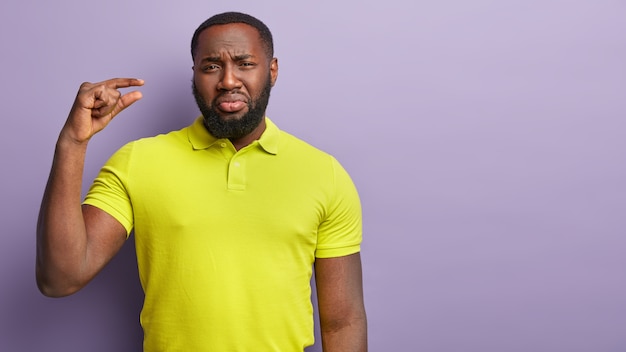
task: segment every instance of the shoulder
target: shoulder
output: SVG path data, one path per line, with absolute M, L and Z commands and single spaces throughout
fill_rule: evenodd
M 280 133 L 281 140 L 280 145 L 280 152 L 290 156 L 296 156 L 299 158 L 307 158 L 309 162 L 317 162 L 328 163 L 335 159 L 329 152 L 322 150 L 306 141 L 303 140 L 287 132 L 281 130 Z
M 287 132 L 281 131 L 281 141 L 278 156 L 284 161 L 283 166 L 289 169 L 291 173 L 299 174 L 302 179 L 307 179 L 311 184 L 324 185 L 331 193 L 336 191 L 354 188 L 353 182 L 348 172 L 336 157 L 329 152 L 322 150 L 303 140 Z
M 187 131 L 190 127 L 185 127 L 181 129 L 148 137 L 140 138 L 127 143 L 127 144 L 120 149 L 120 151 L 125 149 L 134 151 L 132 153 L 149 153 L 149 154 L 171 150 L 174 148 L 182 146 L 189 146 L 188 135 Z
M 131 168 L 131 166 L 159 163 L 159 161 L 171 159 L 173 155 L 177 155 L 184 149 L 190 149 L 186 131 L 187 127 L 179 130 L 153 136 L 141 138 L 128 142 L 113 153 L 105 165 L 109 166 L 113 166 L 117 168 Z

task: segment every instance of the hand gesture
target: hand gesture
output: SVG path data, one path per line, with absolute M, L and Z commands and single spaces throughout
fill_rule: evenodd
M 86 82 L 81 85 L 65 125 L 61 133 L 61 138 L 67 138 L 73 142 L 79 144 L 86 143 L 95 134 L 105 128 L 108 124 L 115 116 L 138 100 L 142 98 L 141 92 L 135 91 L 123 94 L 117 89 L 138 86 L 145 84 L 143 80 L 131 78 L 116 78 L 97 83 L 92 83 Z

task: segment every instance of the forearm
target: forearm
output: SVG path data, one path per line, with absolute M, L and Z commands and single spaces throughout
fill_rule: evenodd
M 41 205 L 37 227 L 37 251 L 36 270 L 37 282 L 43 294 L 54 296 L 61 296 L 70 294 L 80 288 L 82 279 L 82 274 L 85 263 L 87 246 L 87 239 L 84 221 L 81 208 L 81 199 L 82 177 L 87 144 L 81 144 L 65 139 L 61 136 L 56 146 L 53 164 Z
M 330 324 L 330 323 L 322 324 L 321 330 L 323 350 L 325 352 L 367 352 L 367 323 L 365 313 L 363 310 L 362 315 L 341 323 Z

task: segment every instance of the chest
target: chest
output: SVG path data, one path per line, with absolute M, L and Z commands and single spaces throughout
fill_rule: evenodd
M 152 241 L 159 239 L 170 241 L 174 238 L 178 240 L 204 244 L 214 241 L 216 245 L 227 245 L 244 242 L 252 245 L 271 242 L 281 245 L 297 242 L 315 245 L 317 230 L 325 215 L 328 192 L 320 183 L 314 169 L 294 167 L 288 162 L 273 155 L 256 154 L 227 156 L 217 150 L 175 154 L 161 159 L 157 154 L 152 161 L 132 170 L 133 183 L 129 185 L 129 194 L 133 205 L 136 236 L 150 235 Z

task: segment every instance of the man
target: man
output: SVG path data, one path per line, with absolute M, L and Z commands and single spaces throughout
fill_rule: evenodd
M 189 127 L 167 134 L 131 142 L 115 153 L 102 169 L 81 206 L 81 183 L 86 147 L 91 137 L 104 128 L 115 116 L 142 97 L 138 90 L 122 95 L 117 89 L 144 85 L 140 79 L 120 78 L 97 83 L 83 83 L 57 142 L 52 168 L 40 211 L 37 239 L 37 282 L 43 294 L 56 297 L 72 294 L 88 283 L 119 250 L 130 233 L 134 229 L 141 283 L 146 295 L 141 315 L 145 351 L 300 351 L 313 343 L 313 324 L 309 282 L 314 264 L 324 351 L 366 351 L 366 319 L 363 301 L 360 258 L 361 216 L 358 195 L 348 175 L 335 159 L 280 130 L 264 115 L 271 90 L 278 76 L 278 61 L 273 56 L 272 34 L 261 21 L 248 15 L 229 12 L 211 17 L 197 28 L 192 40 L 193 92 L 202 115 Z

